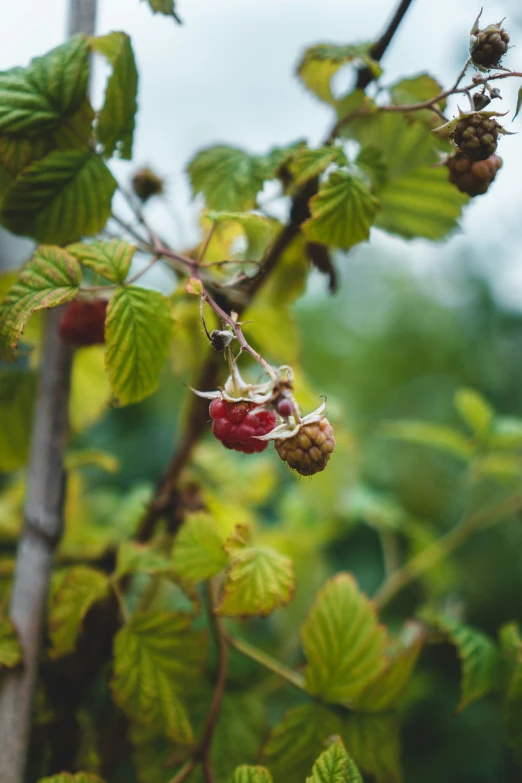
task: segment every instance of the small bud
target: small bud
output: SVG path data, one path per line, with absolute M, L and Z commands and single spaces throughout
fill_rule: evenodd
M 213 330 L 210 334 L 210 340 L 213 347 L 216 351 L 221 352 L 225 350 L 230 344 L 235 337 L 234 333 L 232 331 L 224 330 Z
M 132 179 L 132 186 L 135 193 L 141 201 L 145 202 L 153 196 L 163 194 L 164 185 L 163 180 L 148 168 L 143 168 L 136 172 Z

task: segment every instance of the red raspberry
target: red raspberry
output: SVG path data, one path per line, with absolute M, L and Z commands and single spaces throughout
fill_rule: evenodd
M 233 403 L 220 399 L 215 399 L 210 403 L 209 412 L 212 419 L 212 431 L 215 437 L 222 442 L 225 447 L 246 453 L 263 452 L 269 443 L 257 439 L 255 436 L 261 436 L 270 432 L 276 425 L 276 416 L 274 412 L 261 409 L 256 404 L 248 402 L 239 402 Z
M 63 341 L 78 346 L 87 346 L 97 344 L 102 344 L 106 341 L 104 332 L 107 304 L 106 300 L 93 300 L 89 301 L 73 300 L 68 306 L 59 323 L 59 332 Z

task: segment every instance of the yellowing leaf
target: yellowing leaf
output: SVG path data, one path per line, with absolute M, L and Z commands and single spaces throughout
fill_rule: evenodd
M 361 776 L 355 764 L 348 754 L 341 740 L 337 738 L 330 746 L 327 750 L 323 752 L 314 765 L 311 776 L 307 778 L 306 783 L 363 783 Z
M 300 705 L 289 710 L 274 728 L 265 746 L 262 760 L 272 773 L 276 781 L 284 781 L 284 783 L 302 783 L 318 756 L 324 750 L 327 738 L 341 734 L 342 726 L 341 718 L 325 707 L 317 703 L 310 703 Z
M 12 623 L 6 618 L 0 617 L 0 671 L 4 668 L 12 668 L 22 662 L 22 649 Z
M 412 623 L 402 647 L 394 654 L 384 670 L 361 694 L 356 700 L 356 710 L 366 712 L 383 712 L 393 707 L 401 697 L 411 678 L 423 646 L 425 637 L 421 627 Z
M 191 618 L 186 615 L 160 612 L 151 614 L 136 615 L 116 636 L 114 646 L 114 675 L 112 686 L 115 700 L 130 717 L 139 722 L 152 724 L 159 732 L 181 744 L 190 744 L 193 739 L 193 733 L 185 707 L 180 699 L 190 683 L 198 676 L 203 655 L 205 651 L 201 636 L 190 631 Z
M 463 388 L 457 390 L 455 397 L 455 406 L 462 419 L 466 422 L 473 432 L 483 438 L 487 436 L 491 429 L 494 417 L 494 411 L 485 398 L 477 392 L 471 389 Z
M 172 565 L 174 571 L 181 580 L 189 584 L 194 584 L 212 577 L 224 569 L 228 562 L 228 557 L 224 549 L 225 538 L 214 518 L 210 515 L 202 512 L 187 515 L 176 537 L 173 550 Z
M 244 255 L 246 259 L 257 261 L 262 257 L 274 232 L 274 226 L 272 222 L 264 216 L 253 213 L 233 212 L 222 212 L 210 211 L 205 214 L 205 218 L 207 218 L 211 221 L 218 224 L 229 222 L 237 223 L 241 228 L 246 239 L 247 245 Z
M 265 176 L 265 167 L 264 160 L 257 156 L 253 156 L 241 149 L 225 146 L 215 146 L 199 152 L 188 165 L 188 172 L 194 194 L 201 193 L 205 196 L 206 206 L 211 209 L 235 212 L 240 212 L 254 207 L 257 194 L 262 188 Z
M 109 584 L 107 576 L 101 572 L 85 566 L 74 566 L 67 570 L 61 581 L 57 590 L 52 597 L 49 615 L 49 634 L 52 645 L 50 652 L 52 658 L 60 657 L 74 651 L 84 618 L 92 605 L 107 596 L 109 589 Z
M 113 283 L 123 283 L 127 277 L 132 259 L 137 248 L 133 245 L 121 240 L 114 240 L 107 242 L 96 240 L 91 243 L 76 243 L 67 247 L 67 251 L 74 256 L 83 264 Z
M 267 769 L 265 767 L 244 765 L 237 768 L 234 772 L 231 779 L 231 783 L 272 783 L 272 777 Z
M 131 160 L 133 137 L 137 107 L 136 99 L 138 82 L 138 75 L 133 52 L 129 36 L 122 32 L 113 32 L 105 36 L 90 39 L 92 48 L 106 57 L 114 70 L 108 82 L 105 94 L 105 102 L 98 115 L 98 121 L 96 129 L 99 141 L 103 144 L 105 157 L 110 157 L 117 149 L 121 158 Z
M 357 66 L 362 65 L 371 69 L 377 77 L 380 72 L 379 65 L 369 56 L 370 44 L 363 44 L 340 46 L 332 44 L 318 44 L 306 50 L 297 70 L 298 75 L 308 89 L 325 102 L 335 105 L 337 101 L 331 91 L 331 80 L 334 74 L 345 64 L 352 63 Z
M 104 348 L 100 346 L 90 346 L 74 352 L 71 385 L 71 395 L 69 401 L 69 414 L 72 429 L 76 432 L 80 432 L 98 420 L 106 409 L 112 396 L 105 369 L 105 355 Z
M 14 356 L 14 352 L 29 316 L 36 310 L 55 306 L 73 299 L 77 294 L 81 278 L 80 266 L 75 258 L 60 248 L 52 246 L 39 246 L 22 271 L 18 279 L 9 290 L 0 307 L 0 355 L 11 360 Z
M 377 213 L 379 203 L 361 180 L 344 171 L 334 171 L 326 181 L 320 185 L 319 191 L 310 201 L 311 217 L 303 225 L 303 231 L 307 239 L 347 250 L 354 245 L 369 238 L 369 232 Z
M 160 13 L 164 15 L 169 15 L 173 17 L 180 23 L 180 20 L 177 15 L 175 9 L 175 0 L 148 0 L 148 4 L 150 8 L 154 14 Z
M 122 404 L 137 402 L 152 393 L 158 387 L 159 375 L 169 351 L 173 325 L 172 317 L 168 300 L 158 292 L 132 286 L 127 286 L 117 290 L 109 303 L 106 322 L 106 366 L 112 390 Z
M 14 470 L 24 465 L 27 460 L 32 421 L 32 413 L 37 379 L 35 373 L 15 369 L 11 371 L 0 371 L 0 419 L 2 423 L 0 430 L 0 473 Z
M 227 616 L 266 616 L 276 609 L 287 604 L 291 600 L 295 584 L 292 564 L 290 559 L 267 547 L 257 546 L 250 546 L 244 535 L 246 530 L 239 528 L 237 532 L 227 543 L 226 550 L 231 558 L 231 563 L 227 571 L 219 604 L 217 610 L 219 614 Z
M 299 186 L 322 173 L 330 163 L 335 162 L 339 165 L 347 165 L 348 162 L 344 153 L 340 147 L 332 146 L 327 146 L 316 149 L 309 149 L 306 147 L 299 149 L 289 162 L 288 167 L 293 177 L 295 185 Z
M 320 696 L 324 701 L 349 704 L 355 701 L 360 694 L 385 668 L 386 660 L 384 655 L 385 635 L 384 629 L 377 622 L 373 605 L 358 589 L 354 579 L 348 574 L 340 574 L 329 581 L 319 593 L 302 628 L 303 646 L 308 662 L 305 674 L 306 689 L 313 695 Z
M 15 233 L 32 237 L 41 242 L 61 244 L 72 242 L 80 236 L 95 234 L 102 229 L 110 215 L 112 197 L 116 187 L 116 181 L 103 161 L 89 149 L 74 149 L 53 151 L 24 170 L 5 191 L 0 217 L 2 224 Z

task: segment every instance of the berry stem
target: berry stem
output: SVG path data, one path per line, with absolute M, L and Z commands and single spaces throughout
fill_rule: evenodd
M 203 286 L 202 289 L 202 295 L 219 317 L 227 324 L 231 327 L 242 349 L 246 351 L 261 365 L 272 380 L 276 381 L 278 376 L 274 368 L 253 348 L 249 344 L 243 334 L 240 325 L 229 315 L 222 309 Z

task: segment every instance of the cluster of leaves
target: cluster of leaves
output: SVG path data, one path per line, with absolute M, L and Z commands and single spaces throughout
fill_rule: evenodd
M 400 534 L 409 547 L 425 552 L 433 543 L 432 531 L 398 505 L 360 483 L 341 496 L 352 455 L 350 433 L 340 425 L 337 456 L 319 491 L 287 485 L 278 506 L 279 482 L 263 457 L 247 465 L 205 446 L 198 450 L 179 483 L 181 518 L 167 521 L 148 544 L 136 543 L 137 521 L 150 497 L 150 486 L 136 486 L 125 496 L 89 485 L 88 470 L 117 473 L 119 461 L 99 449 L 81 447 L 113 398 L 122 406 L 142 401 L 158 388 L 162 367 L 184 377 L 201 367 L 202 342 L 197 303 L 181 284 L 172 297 L 141 286 L 129 273 L 139 249 L 123 239 L 101 239 L 117 185 L 106 162 L 113 155 L 131 159 L 138 76 L 129 39 L 121 32 L 99 38 L 77 37 L 27 66 L 0 74 L 0 223 L 41 243 L 19 274 L 1 279 L 0 357 L 12 361 L 22 335 L 27 346 L 39 344 L 37 312 L 86 295 L 92 279 L 109 300 L 105 328 L 106 345 L 75 353 L 70 416 L 81 448 L 68 454 L 67 528 L 60 546 L 49 605 L 48 639 L 37 720 L 53 738 L 69 715 L 53 685 L 53 665 L 74 681 L 84 649 L 90 657 L 94 698 L 81 693 L 72 716 L 85 729 L 72 764 L 86 772 L 44 778 L 42 783 L 101 783 L 107 764 L 101 738 L 104 713 L 123 723 L 130 748 L 125 759 L 136 781 L 167 783 L 174 767 L 197 760 L 216 675 L 209 630 L 237 656 L 237 672 L 231 670 L 211 750 L 211 762 L 218 779 L 241 783 L 361 783 L 362 776 L 381 783 L 402 781 L 400 722 L 408 698 L 414 698 L 419 656 L 434 640 L 452 644 L 462 662 L 460 712 L 485 696 L 501 701 L 508 741 L 521 761 L 522 640 L 515 625 L 502 627 L 497 641 L 432 602 L 414 620 L 382 626 L 373 603 L 343 564 L 330 579 L 323 552 L 343 538 L 340 526 L 361 518 L 382 536 Z M 278 221 L 261 213 L 264 183 L 278 180 L 283 195 L 297 198 L 315 185 L 300 232 L 278 261 L 277 269 L 246 312 L 254 345 L 277 362 L 296 361 L 299 351 L 289 307 L 305 288 L 311 243 L 326 250 L 347 250 L 368 239 L 372 225 L 405 238 L 443 239 L 455 227 L 466 199 L 445 179 L 428 116 L 383 112 L 360 90 L 336 97 L 331 80 L 343 65 L 364 66 L 376 77 L 381 73 L 367 46 L 318 45 L 306 51 L 297 71 L 305 87 L 334 110 L 339 133 L 315 150 L 302 141 L 258 155 L 220 144 L 199 152 L 187 166 L 193 192 L 204 197 L 203 226 L 215 228 L 205 248 L 207 261 L 261 262 L 282 228 Z M 380 430 L 382 437 L 440 448 L 464 461 L 475 479 L 517 480 L 521 473 L 522 422 L 497 416 L 482 396 L 464 388 L 456 397 L 457 409 L 472 434 L 433 423 L 395 421 Z M 25 464 L 36 373 L 18 353 L 16 368 L 1 370 L 0 402 L 6 423 L 0 434 L 0 471 L 13 471 Z M 12 547 L 19 533 L 23 480 L 15 474 L 0 503 L 2 541 Z M 90 53 L 102 54 L 112 67 L 103 105 L 96 117 L 87 96 Z M 425 74 L 390 86 L 391 103 L 409 103 L 434 97 L 442 87 Z M 0 616 L 0 673 L 21 664 L 21 649 L 11 624 Z M 269 718 L 271 695 L 285 680 L 302 694 L 285 694 Z M 298 395 L 314 400 L 297 363 Z M 174 3 L 150 2 L 153 10 L 175 15 Z M 9 597 L 9 580 L 4 579 L 0 561 L 1 598 Z M 45 751 L 38 769 L 35 778 L 47 774 Z M 260 666 L 272 673 L 258 687 Z M 277 633 L 282 644 L 264 644 Z M 11 556 L 4 562 L 10 578 Z M 171 387 L 166 406 L 173 408 Z

